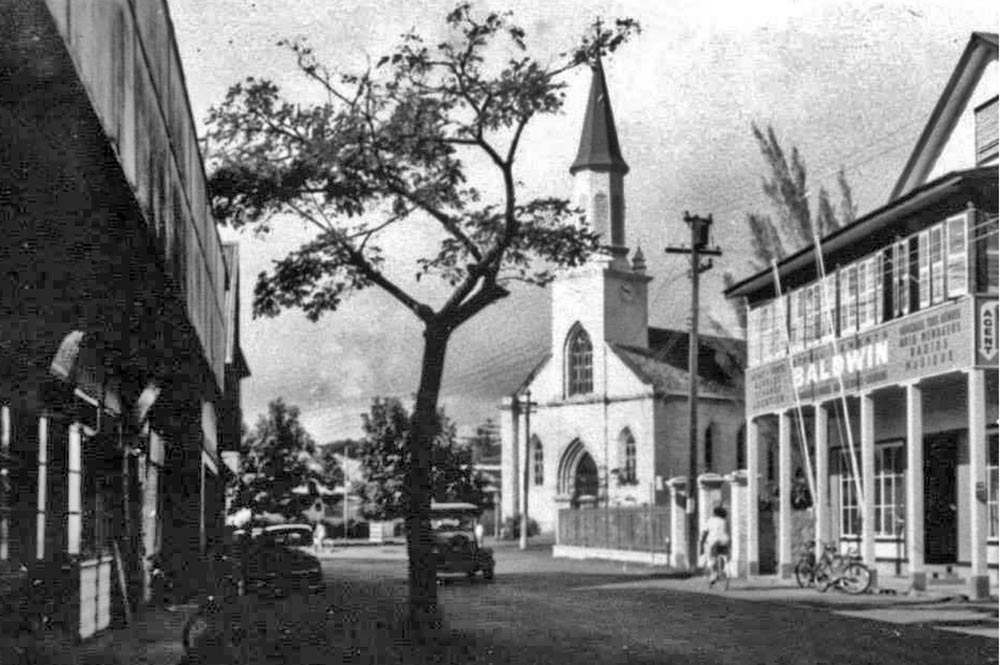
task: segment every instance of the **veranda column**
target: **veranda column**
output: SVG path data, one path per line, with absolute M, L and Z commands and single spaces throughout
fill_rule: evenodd
M 746 446 L 747 474 L 746 507 L 745 521 L 747 550 L 746 555 L 748 575 L 759 575 L 759 427 L 755 418 L 749 418 L 747 422 L 745 442 Z
M 688 549 L 687 545 L 686 510 L 686 487 L 687 481 L 686 477 L 675 477 L 668 481 L 670 493 L 671 519 L 671 548 L 670 566 L 679 569 L 687 569 L 688 565 L 687 556 Z
M 924 560 L 924 475 L 922 409 L 922 391 L 916 384 L 905 385 L 906 397 L 907 440 L 906 497 L 906 547 L 911 586 L 915 590 L 925 590 L 927 581 Z
M 792 479 L 791 442 L 791 413 L 786 410 L 779 413 L 779 527 L 778 531 L 779 537 L 778 547 L 779 575 L 783 578 L 791 577 L 793 571 L 792 548 L 792 528 L 791 501 Z
M 813 501 L 815 509 L 815 541 L 820 542 L 829 541 L 830 533 L 829 476 L 828 421 L 828 410 L 823 404 L 817 404 L 814 408 L 814 435 L 816 459 L 816 496 Z
M 36 519 L 36 558 L 43 559 L 45 555 L 46 516 L 47 494 L 48 456 L 48 420 L 47 416 L 40 416 L 38 426 L 38 461 Z
M 0 501 L 2 501 L 0 513 L 0 560 L 5 561 L 9 559 L 9 544 L 10 540 L 9 531 L 10 526 L 7 509 L 11 500 L 10 494 L 5 486 L 0 488 Z M 9 459 L 11 440 L 11 429 L 10 408 L 3 404 L 0 408 L 0 452 L 5 459 Z M 4 467 L 5 471 L 9 474 L 10 470 Z
M 748 502 L 746 472 L 742 470 L 736 470 L 729 477 L 731 510 L 730 515 L 731 571 L 734 576 L 742 578 L 747 575 L 746 554 L 746 515 Z
M 862 524 L 861 543 L 861 553 L 863 561 L 872 571 L 872 586 L 876 586 L 875 533 L 874 523 L 875 511 L 874 499 L 875 489 L 874 464 L 875 460 L 874 441 L 874 400 L 871 392 L 860 396 L 861 464 L 863 502 L 861 520 Z
M 989 597 L 989 574 L 987 564 L 987 508 L 984 498 L 980 496 L 977 487 L 985 487 L 987 482 L 986 471 L 987 464 L 985 407 L 986 403 L 984 369 L 973 369 L 968 372 L 968 435 L 970 480 L 968 484 L 970 512 L 970 571 L 968 581 L 969 595 L 971 599 L 983 599 Z
M 82 528 L 81 514 L 82 500 L 82 439 L 80 426 L 77 422 L 69 427 L 68 438 L 67 482 L 68 483 L 67 512 L 67 553 L 72 554 L 80 554 Z

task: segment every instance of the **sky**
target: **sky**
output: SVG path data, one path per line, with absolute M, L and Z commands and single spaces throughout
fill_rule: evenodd
M 690 316 L 685 257 L 664 254 L 665 246 L 686 244 L 685 211 L 714 217 L 714 240 L 724 253 L 702 277 L 703 330 L 713 319 L 736 336 L 742 334 L 722 293 L 722 275 L 749 276 L 746 213 L 770 211 L 759 189 L 765 165 L 750 131 L 751 122 L 773 126 L 786 149 L 796 145 L 804 157 L 813 193 L 823 186 L 835 194 L 837 170 L 844 167 L 861 215 L 885 203 L 889 192 L 973 30 L 997 32 L 1000 10 L 989 0 L 854 2 L 847 0 L 600 2 L 592 0 L 473 2 L 475 10 L 509 10 L 526 30 L 529 53 L 545 60 L 573 44 L 596 18 L 633 17 L 643 31 L 604 64 L 623 155 L 632 169 L 625 181 L 627 245 L 642 248 L 654 280 L 650 286 L 650 325 L 686 329 Z M 418 381 L 422 337 L 416 318 L 387 296 L 371 289 L 354 296 L 339 310 L 312 324 L 297 310 L 273 318 L 253 319 L 250 305 L 256 275 L 310 237 L 307 229 L 292 219 L 264 238 L 225 229 L 222 236 L 240 241 L 242 288 L 242 345 L 253 375 L 242 384 L 245 419 L 251 425 L 277 396 L 301 409 L 304 424 L 320 443 L 360 435 L 361 417 L 375 396 L 412 397 Z M 291 53 L 276 44 L 280 39 L 305 37 L 334 71 L 357 71 L 389 50 L 401 34 L 414 29 L 432 41 L 443 36 L 444 17 L 456 3 L 431 0 L 353 2 L 330 0 L 169 0 L 194 115 L 200 123 L 231 85 L 249 76 L 272 79 L 292 101 L 309 102 L 317 94 L 297 71 Z M 457 331 L 449 348 L 441 402 L 466 434 L 488 418 L 497 418 L 500 399 L 514 390 L 549 347 L 550 300 L 546 288 L 521 287 Z M 569 75 L 564 113 L 539 120 L 526 131 L 516 174 L 530 194 L 569 197 L 572 183 L 568 168 L 576 153 L 591 74 L 581 69 Z M 398 263 L 393 274 L 434 303 L 441 288 L 410 280 L 415 260 L 433 241 L 420 222 L 386 241 Z

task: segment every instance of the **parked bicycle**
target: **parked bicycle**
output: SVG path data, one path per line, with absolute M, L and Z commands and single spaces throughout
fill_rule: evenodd
M 800 588 L 813 587 L 815 579 L 816 557 L 816 543 L 812 539 L 798 545 L 797 550 L 798 559 L 794 568 L 794 572 L 796 580 Z
M 836 543 L 819 543 L 822 547 L 822 552 L 811 569 L 812 584 L 817 590 L 824 592 L 831 588 L 853 595 L 863 594 L 870 588 L 872 577 L 870 569 L 862 562 L 859 554 L 853 549 L 845 554 L 840 553 Z M 799 584 L 803 586 L 799 565 L 797 563 L 796 574 Z M 803 564 L 802 574 L 804 578 L 808 578 L 809 573 Z M 808 560 L 802 557 L 800 564 Z

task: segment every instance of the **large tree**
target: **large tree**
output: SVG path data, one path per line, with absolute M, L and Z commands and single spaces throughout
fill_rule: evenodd
M 370 519 L 389 520 L 407 516 L 409 506 L 409 489 L 405 481 L 405 470 L 412 464 L 411 437 L 412 418 L 399 399 L 375 399 L 369 413 L 363 415 L 365 437 L 359 448 L 363 479 L 354 486 L 362 501 L 362 513 Z M 430 488 L 432 499 L 439 502 L 458 501 L 484 506 L 488 499 L 485 489 L 486 480 L 474 470 L 471 447 L 458 443 L 456 425 L 442 412 L 438 413 L 437 435 L 432 446 L 433 461 Z
M 407 532 L 411 621 L 418 627 L 437 616 L 437 590 L 428 519 L 433 442 L 437 434 L 437 405 L 448 343 L 455 330 L 490 305 L 506 297 L 510 280 L 545 285 L 552 277 L 551 267 L 580 265 L 598 246 L 598 237 L 579 223 L 579 214 L 564 198 L 522 198 L 514 167 L 526 128 L 535 118 L 558 113 L 564 104 L 565 74 L 614 51 L 639 27 L 630 19 L 595 25 L 569 50 L 545 62 L 527 55 L 526 34 L 507 13 L 475 14 L 467 3 L 459 5 L 445 17 L 446 36 L 430 44 L 414 31 L 404 35 L 397 46 L 365 71 L 340 73 L 320 62 L 313 49 L 303 41 L 287 42 L 301 74 L 323 94 L 322 103 L 297 103 L 283 97 L 275 82 L 253 78 L 234 85 L 208 116 L 210 191 L 214 214 L 233 226 L 265 231 L 291 220 L 313 226 L 316 236 L 259 276 L 255 289 L 254 314 L 272 316 L 287 308 L 301 308 L 312 321 L 338 308 L 345 297 L 373 286 L 383 290 L 414 315 L 423 326 L 422 365 L 409 439 Z M 438 276 L 448 291 L 439 302 L 440 289 L 420 293 L 399 278 L 398 256 L 383 243 L 385 233 L 408 222 L 424 238 L 430 222 L 441 240 L 436 250 L 418 260 L 414 277 Z M 469 180 L 486 172 L 486 179 L 475 185 Z
M 328 484 L 335 479 L 339 469 L 317 458 L 316 444 L 299 420 L 300 410 L 279 398 L 269 403 L 267 416 L 260 416 L 254 428 L 245 434 L 240 451 L 240 472 L 235 489 L 232 511 L 249 509 L 251 515 L 258 518 L 266 513 L 277 514 L 289 519 L 299 518 L 304 507 L 314 501 L 317 484 Z

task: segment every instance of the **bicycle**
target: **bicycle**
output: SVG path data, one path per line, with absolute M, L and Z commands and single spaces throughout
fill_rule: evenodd
M 816 543 L 813 539 L 799 544 L 798 548 L 798 559 L 794 568 L 794 572 L 796 580 L 800 588 L 813 587 L 815 582 L 815 570 L 817 562 L 816 557 Z
M 712 588 L 718 582 L 722 582 L 725 590 L 729 590 L 730 580 L 728 572 L 728 561 L 727 548 L 713 545 L 714 552 L 710 554 L 708 570 L 709 576 L 709 587 Z
M 813 569 L 813 584 L 819 591 L 824 592 L 831 587 L 852 595 L 858 595 L 867 592 L 871 584 L 871 571 L 862 561 L 856 550 L 849 551 L 846 555 L 839 553 L 836 543 L 826 543 Z

